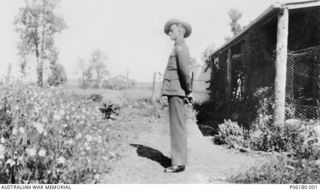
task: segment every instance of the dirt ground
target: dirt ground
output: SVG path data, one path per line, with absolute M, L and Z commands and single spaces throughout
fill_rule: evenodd
M 170 184 L 207 183 L 222 184 L 229 183 L 225 180 L 231 176 L 243 171 L 256 164 L 261 160 L 261 156 L 256 155 L 252 153 L 242 153 L 237 150 L 232 149 L 228 149 L 223 146 L 214 145 L 210 137 L 204 137 L 197 126 L 193 112 L 187 112 L 191 115 L 187 121 L 188 135 L 188 164 L 185 171 L 181 173 L 169 174 L 164 173 L 164 168 L 170 165 L 170 153 L 169 130 L 167 111 L 163 110 L 160 119 L 154 116 L 150 116 L 146 113 L 143 114 L 130 110 L 121 113 L 121 115 L 115 123 L 115 127 L 125 126 L 126 132 L 122 132 L 125 137 L 119 159 L 114 165 L 112 171 L 103 177 L 103 183 L 130 184 Z

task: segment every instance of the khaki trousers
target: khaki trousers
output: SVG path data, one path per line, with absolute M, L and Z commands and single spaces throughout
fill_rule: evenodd
M 175 96 L 168 96 L 169 110 L 170 132 L 171 154 L 172 165 L 180 165 L 185 166 L 187 162 L 187 140 L 186 123 L 185 114 L 184 101 L 183 97 Z

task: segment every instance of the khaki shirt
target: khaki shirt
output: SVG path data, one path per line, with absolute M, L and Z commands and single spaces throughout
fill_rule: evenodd
M 192 91 L 191 88 L 191 70 L 190 65 L 191 67 L 189 52 L 189 50 L 184 40 L 178 40 L 174 45 L 174 47 L 168 61 L 167 67 L 164 76 L 163 84 L 161 90 L 161 95 L 164 96 L 185 96 Z

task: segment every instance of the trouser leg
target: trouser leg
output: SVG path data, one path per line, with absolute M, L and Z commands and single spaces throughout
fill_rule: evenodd
M 170 131 L 171 151 L 172 165 L 181 165 L 185 166 L 187 162 L 187 140 L 186 123 L 185 114 L 184 101 L 182 97 L 174 96 L 170 96 L 168 97 L 169 107 L 169 111 Z

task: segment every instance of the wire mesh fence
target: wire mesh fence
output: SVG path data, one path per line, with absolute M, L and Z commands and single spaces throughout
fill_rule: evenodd
M 294 109 L 294 116 L 300 118 L 315 119 L 313 118 L 320 119 L 320 46 L 316 46 L 305 49 L 296 51 L 289 51 L 288 54 L 287 77 L 286 93 L 287 103 L 292 105 Z
M 212 63 L 212 72 L 210 88 L 211 94 L 211 100 L 215 101 L 216 113 L 223 114 L 223 118 L 234 118 L 243 122 L 250 121 L 246 118 L 254 118 L 255 109 L 254 102 L 255 101 L 254 93 L 266 87 L 274 89 L 275 71 L 274 63 L 275 59 L 275 54 L 264 54 L 264 58 L 259 58 L 255 61 L 249 62 L 244 62 L 243 54 L 239 53 L 231 55 L 231 81 L 228 82 L 227 77 L 228 67 L 227 54 L 225 53 L 220 55 L 218 61 Z M 287 71 L 286 92 L 286 103 L 288 116 L 303 119 L 320 119 L 320 46 L 317 46 L 295 51 L 288 51 Z M 227 102 L 227 86 L 231 85 L 231 100 Z

